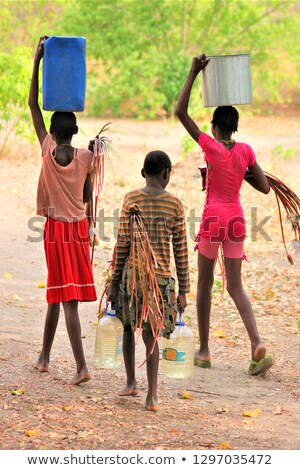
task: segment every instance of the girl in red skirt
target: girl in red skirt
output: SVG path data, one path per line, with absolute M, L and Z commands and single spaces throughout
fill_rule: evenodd
M 81 327 L 78 312 L 78 301 L 95 301 L 97 297 L 95 289 L 89 250 L 89 232 L 85 209 L 85 203 L 90 199 L 92 188 L 90 174 L 92 170 L 93 153 L 89 150 L 83 149 L 75 149 L 71 144 L 72 136 L 78 132 L 75 115 L 70 112 L 55 112 L 51 117 L 50 135 L 46 130 L 43 118 L 38 102 L 38 73 L 40 61 L 43 56 L 43 44 L 47 37 L 40 37 L 35 56 L 30 92 L 29 104 L 36 133 L 42 149 L 42 164 L 37 193 L 37 214 L 46 217 L 44 233 L 44 245 L 48 271 L 47 290 L 47 298 L 48 308 L 45 323 L 42 349 L 35 367 L 41 372 L 47 372 L 49 368 L 50 353 L 58 322 L 61 302 L 64 310 L 67 329 L 78 371 L 69 383 L 75 385 L 88 381 L 90 376 L 85 359 L 81 337 Z

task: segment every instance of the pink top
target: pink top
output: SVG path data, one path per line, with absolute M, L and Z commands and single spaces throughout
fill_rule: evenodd
M 205 133 L 201 132 L 199 138 L 198 142 L 204 153 L 205 160 L 207 164 L 206 199 L 199 232 L 198 236 L 211 237 L 221 240 L 229 238 L 237 238 L 244 237 L 246 233 L 244 215 L 242 207 L 240 203 L 239 193 L 244 177 L 247 168 L 254 165 L 256 158 L 252 148 L 247 144 L 238 142 L 229 150 Z
M 74 158 L 67 166 L 62 166 L 57 163 L 53 155 L 56 143 L 49 133 L 45 138 L 42 144 L 42 154 L 43 160 L 38 184 L 37 195 L 37 214 L 43 216 L 65 221 L 73 222 L 84 219 L 86 215 L 83 199 L 83 190 L 85 181 L 88 173 L 92 171 L 93 154 L 90 150 L 84 149 L 75 149 Z
M 248 144 L 236 142 L 231 150 L 226 149 L 220 142 L 218 142 L 205 133 L 201 132 L 198 142 L 204 153 L 205 160 L 209 165 L 209 199 L 210 203 L 239 202 L 239 192 L 244 178 L 245 172 L 248 167 L 254 165 L 256 158 L 252 149 Z

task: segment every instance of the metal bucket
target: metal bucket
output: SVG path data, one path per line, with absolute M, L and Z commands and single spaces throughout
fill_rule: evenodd
M 210 57 L 210 60 L 203 71 L 202 90 L 202 98 L 204 107 L 213 107 L 231 105 L 239 105 L 252 104 L 252 89 L 250 63 L 250 54 L 237 54 L 239 55 L 215 56 Z

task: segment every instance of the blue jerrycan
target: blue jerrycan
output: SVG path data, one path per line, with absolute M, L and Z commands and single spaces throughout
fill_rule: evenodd
M 50 36 L 44 43 L 43 74 L 42 85 L 43 109 L 50 111 L 70 111 L 75 112 L 84 110 L 85 102 L 86 80 L 86 39 L 83 37 Z

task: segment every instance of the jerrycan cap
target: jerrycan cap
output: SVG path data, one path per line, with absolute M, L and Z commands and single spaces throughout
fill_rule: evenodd
M 111 303 L 107 301 L 106 302 L 106 306 L 105 315 L 112 316 L 116 317 L 117 303 L 113 302 L 111 302 Z M 111 305 L 111 310 L 109 310 L 109 304 Z
M 182 317 L 182 312 L 183 311 L 179 310 L 176 322 L 176 326 L 185 326 L 185 323 Z

